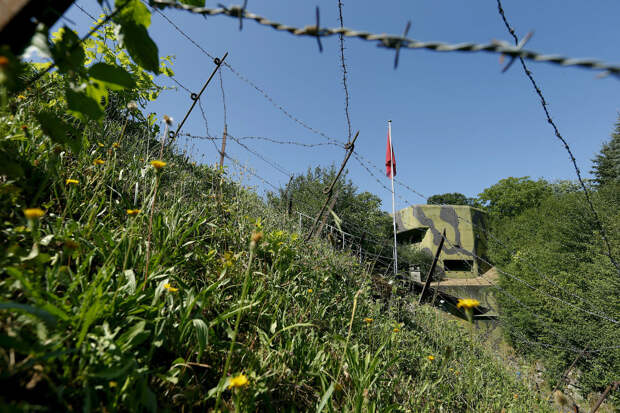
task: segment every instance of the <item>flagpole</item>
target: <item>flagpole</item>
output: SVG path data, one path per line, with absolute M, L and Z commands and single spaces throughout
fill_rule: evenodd
M 390 173 L 391 177 L 392 203 L 393 226 L 394 244 L 393 256 L 394 258 L 394 276 L 397 277 L 398 268 L 397 245 L 396 230 L 395 207 L 394 181 L 394 153 L 392 144 L 391 125 L 391 119 L 388 122 L 388 130 L 390 150 L 391 164 L 391 169 Z

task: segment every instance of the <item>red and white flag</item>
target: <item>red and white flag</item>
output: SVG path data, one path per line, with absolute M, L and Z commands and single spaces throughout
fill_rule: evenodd
M 392 145 L 390 132 L 390 128 L 388 128 L 386 155 L 385 166 L 386 164 L 386 173 L 387 177 L 392 177 L 396 175 L 396 165 L 393 146 Z M 393 175 L 391 174 L 393 170 Z

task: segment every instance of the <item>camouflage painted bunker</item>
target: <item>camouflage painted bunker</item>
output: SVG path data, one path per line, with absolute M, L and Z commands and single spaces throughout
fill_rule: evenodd
M 469 206 L 453 205 L 413 205 L 396 212 L 397 238 L 399 244 L 420 249 L 431 255 L 436 253 L 444 228 L 446 232 L 446 240 L 439 256 L 438 267 L 435 273 L 437 281 L 431 283 L 431 287 L 437 287 L 439 291 L 456 298 L 475 298 L 488 308 L 496 306 L 489 288 L 497 279 L 497 273 L 493 270 L 481 259 L 486 257 L 487 245 L 486 236 L 487 216 L 484 211 Z M 412 273 L 416 282 L 423 282 L 426 274 Z

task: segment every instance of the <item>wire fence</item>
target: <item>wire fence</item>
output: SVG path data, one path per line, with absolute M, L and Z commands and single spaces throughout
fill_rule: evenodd
M 334 29 L 322 28 L 318 25 L 296 28 L 274 22 L 235 6 L 215 9 L 193 6 L 161 0 L 156 0 L 152 3 L 163 6 L 188 10 L 192 12 L 207 15 L 224 15 L 241 19 L 250 19 L 278 30 L 301 36 L 321 37 L 338 35 L 340 39 L 340 57 L 343 76 L 342 80 L 345 97 L 345 112 L 349 142 L 351 135 L 351 122 L 349 112 L 350 100 L 344 51 L 344 37 L 356 37 L 364 40 L 378 42 L 381 46 L 391 48 L 422 48 L 439 51 L 486 52 L 501 53 L 519 59 L 524 70 L 539 97 L 547 119 L 553 129 L 556 136 L 563 144 L 569 155 L 590 208 L 602 233 L 610 260 L 620 270 L 611 250 L 607 235 L 581 176 L 577 163 L 566 140 L 561 135 L 547 108 L 547 103 L 524 60 L 543 61 L 566 66 L 577 66 L 605 71 L 616 75 L 620 74 L 620 67 L 586 59 L 573 59 L 565 57 L 544 55 L 523 49 L 515 32 L 508 22 L 500 0 L 497 0 L 498 9 L 504 23 L 515 42 L 516 46 L 511 46 L 503 42 L 495 42 L 485 45 L 469 43 L 454 45 L 437 42 L 422 42 L 402 36 L 381 35 L 345 29 L 342 16 L 342 2 L 338 0 L 340 27 Z M 519 258 L 549 286 L 554 288 L 552 292 L 526 279 L 522 276 L 498 267 L 487 258 L 455 245 L 448 237 L 443 237 L 450 247 L 496 269 L 501 275 L 522 285 L 541 297 L 599 320 L 616 325 L 620 323 L 615 316 L 610 315 L 597 304 L 561 285 L 534 263 Z M 226 62 L 224 66 L 238 78 L 247 83 L 287 117 L 306 129 L 324 138 L 325 142 L 307 143 L 291 138 L 278 138 L 263 136 L 246 136 L 236 137 L 227 132 L 227 136 L 241 148 L 264 162 L 277 172 L 287 177 L 294 177 L 294 173 L 246 143 L 251 140 L 283 145 L 292 145 L 308 149 L 323 146 L 345 148 L 344 143 L 308 125 L 294 116 L 283 106 L 274 102 L 270 95 Z M 373 260 L 389 268 L 395 257 L 382 255 L 383 248 L 394 248 L 390 241 L 377 238 L 374 234 L 361 228 L 344 232 L 341 227 L 325 223 L 324 233 L 337 234 L 336 248 L 348 251 L 362 259 Z M 516 297 L 483 273 L 475 280 L 484 281 L 501 294 L 516 302 L 539 322 L 549 327 L 548 331 L 565 345 L 558 345 L 540 341 L 534 341 L 516 330 L 513 339 L 523 344 L 533 345 L 565 351 L 595 353 L 619 349 L 620 345 L 608 346 L 599 348 L 575 347 L 572 339 L 563 335 L 554 328 L 552 322 L 537 310 Z M 179 133 L 189 139 L 201 139 L 209 141 L 213 144 L 215 151 L 277 193 L 282 188 L 218 147 L 215 142 L 224 138 L 211 136 L 205 110 L 199 98 L 198 102 L 204 123 L 206 136 Z M 392 191 L 379 177 L 382 173 L 381 168 L 353 149 L 352 155 L 359 165 L 386 191 Z M 457 215 L 458 219 L 479 229 L 514 256 L 515 252 L 498 237 L 483 226 Z M 212 55 L 161 11 L 156 8 L 152 8 L 203 53 L 213 59 Z M 318 219 L 296 207 L 292 214 L 298 217 L 299 232 L 310 226 L 303 223 Z M 219 77 L 224 118 L 223 123 L 226 131 L 228 125 L 228 114 L 223 78 L 220 70 Z M 395 179 L 395 183 L 426 202 L 427 197 L 408 184 Z M 187 93 L 193 93 L 174 76 L 171 80 Z M 363 249 L 365 243 L 381 247 L 373 251 Z M 414 205 L 405 197 L 397 193 L 400 200 L 409 205 Z M 94 19 L 91 15 L 78 5 L 80 10 Z M 490 308 L 499 314 L 502 322 L 500 309 Z M 568 295 L 580 303 L 566 298 Z

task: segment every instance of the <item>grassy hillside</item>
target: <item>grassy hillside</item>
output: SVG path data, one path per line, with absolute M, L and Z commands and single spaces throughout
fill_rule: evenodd
M 79 153 L 49 139 L 31 115 L 48 102 L 45 89 L 31 89 L 26 95 L 15 98 L 0 116 L 1 149 L 14 163 L 4 163 L 0 178 L 0 387 L 0 411 L 206 411 L 213 409 L 244 411 L 419 411 L 524 412 L 549 410 L 548 405 L 482 348 L 473 330 L 463 322 L 448 319 L 406 297 L 374 300 L 371 278 L 355 258 L 332 250 L 324 241 L 303 242 L 295 224 L 278 211 L 268 209 L 257 195 L 227 178 L 227 172 L 191 162 L 169 147 L 162 148 L 155 129 L 139 116 L 127 118 L 119 103 L 101 125 L 73 124 L 85 140 Z M 161 159 L 166 165 L 157 170 L 150 162 Z

